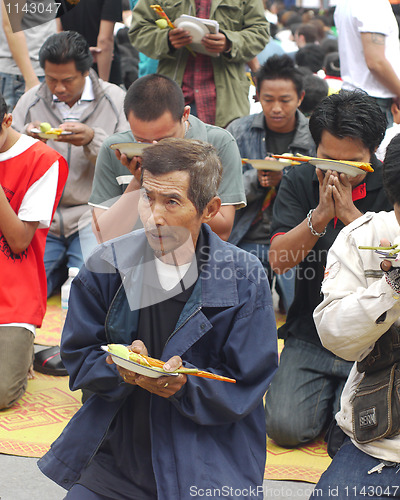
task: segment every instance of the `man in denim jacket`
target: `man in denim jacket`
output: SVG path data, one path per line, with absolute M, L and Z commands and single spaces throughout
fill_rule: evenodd
M 138 208 L 144 229 L 110 240 L 93 253 L 73 283 L 62 341 L 62 358 L 71 376 L 71 389 L 85 388 L 94 392 L 39 464 L 42 471 L 69 491 L 67 499 L 91 499 L 132 498 L 168 500 L 202 496 L 209 490 L 214 497 L 235 498 L 261 498 L 265 459 L 266 436 L 262 398 L 277 367 L 276 327 L 268 283 L 258 259 L 220 239 L 206 224 L 219 209 L 220 199 L 216 195 L 221 174 L 221 167 L 215 148 L 199 141 L 169 138 L 144 150 L 142 165 L 142 194 Z M 164 369 L 170 373 L 181 366 L 195 367 L 235 379 L 236 383 L 211 380 L 183 374 L 152 378 L 115 366 L 100 347 L 109 343 L 129 344 L 131 350 L 165 360 Z

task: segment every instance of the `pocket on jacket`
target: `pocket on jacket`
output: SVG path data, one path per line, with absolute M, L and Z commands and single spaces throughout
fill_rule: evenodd
M 215 13 L 215 19 L 219 22 L 221 30 L 227 29 L 233 31 L 238 31 L 242 29 L 244 19 L 242 6 L 242 2 L 240 1 L 233 0 L 232 3 L 225 3 L 223 2 L 219 4 Z
M 165 0 L 162 5 L 163 9 L 167 15 L 170 19 L 172 23 L 182 14 L 183 14 L 182 9 L 182 2 L 178 0 L 171 0 L 173 1 Z M 192 11 L 191 15 L 195 15 Z M 189 12 L 185 12 L 186 15 Z
M 399 434 L 400 428 L 400 369 L 396 363 L 392 366 L 384 369 L 364 376 L 357 388 L 352 402 L 353 412 L 353 428 L 355 440 L 361 444 L 366 444 L 378 439 L 389 438 Z

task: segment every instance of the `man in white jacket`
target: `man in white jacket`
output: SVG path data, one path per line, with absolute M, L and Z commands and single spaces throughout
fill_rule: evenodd
M 314 496 L 321 498 L 363 498 L 367 496 L 390 498 L 400 498 L 399 476 L 395 474 L 400 470 L 400 271 L 398 259 L 385 259 L 382 253 L 361 247 L 391 246 L 400 243 L 400 169 L 398 161 L 400 153 L 400 136 L 396 136 L 389 145 L 385 159 L 383 175 L 386 192 L 394 207 L 394 211 L 375 213 L 368 212 L 343 229 L 329 251 L 325 276 L 322 286 L 324 299 L 315 310 L 314 318 L 323 346 L 346 360 L 355 361 L 342 394 L 340 411 L 336 415 L 336 421 L 343 433 L 344 441 L 331 464 L 316 486 Z

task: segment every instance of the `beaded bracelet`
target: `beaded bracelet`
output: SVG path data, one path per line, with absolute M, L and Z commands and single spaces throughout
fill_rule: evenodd
M 307 223 L 308 227 L 313 235 L 315 236 L 322 237 L 326 234 L 327 227 L 320 233 L 318 232 L 313 228 L 311 219 L 312 217 L 312 213 L 313 213 L 315 209 L 312 209 L 308 212 L 307 217 Z
M 400 268 L 390 268 L 392 269 L 388 271 L 384 271 L 386 281 L 391 288 L 397 293 L 400 294 Z

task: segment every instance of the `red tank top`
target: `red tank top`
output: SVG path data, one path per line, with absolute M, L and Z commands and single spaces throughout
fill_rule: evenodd
M 47 298 L 47 284 L 43 258 L 47 234 L 49 229 L 36 229 L 32 240 L 27 249 L 19 254 L 14 255 L 0 229 L 0 325 L 15 322 L 32 324 L 40 327 L 46 310 Z M 47 172 L 58 159 L 59 164 L 58 183 L 52 217 L 59 202 L 68 174 L 68 165 L 62 156 L 50 147 L 38 141 L 21 153 L 11 158 L 0 162 L 0 183 L 13 210 L 17 214 L 26 193 L 31 186 Z

